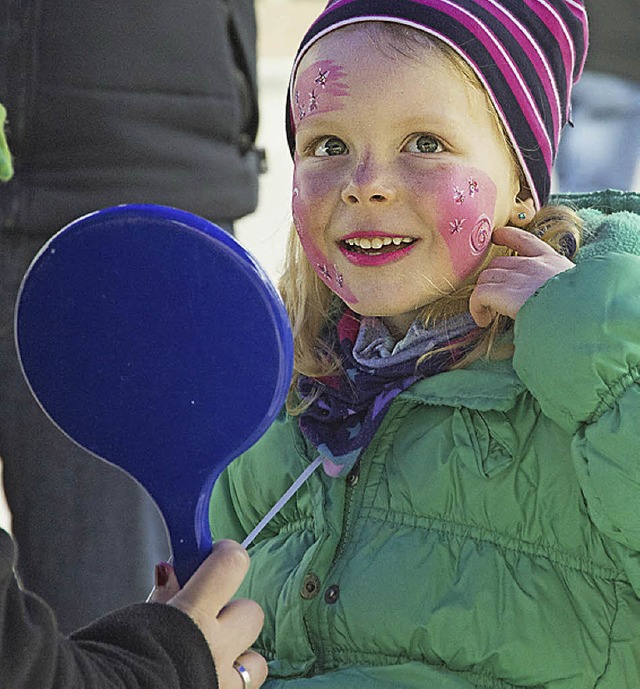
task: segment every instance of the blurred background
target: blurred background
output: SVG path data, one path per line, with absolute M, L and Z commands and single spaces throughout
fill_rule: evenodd
M 257 145 L 267 150 L 267 172 L 261 176 L 258 208 L 254 213 L 237 221 L 235 225 L 236 237 L 262 264 L 273 279 L 279 277 L 290 220 L 289 212 L 292 165 L 286 140 L 284 123 L 286 91 L 292 62 L 299 43 L 309 25 L 325 6 L 327 0 L 256 0 L 256 7 L 258 30 L 258 75 L 260 110 L 260 125 Z

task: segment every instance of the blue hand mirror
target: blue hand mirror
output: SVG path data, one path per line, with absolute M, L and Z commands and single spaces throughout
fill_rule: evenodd
M 158 205 L 127 205 L 102 210 L 76 220 L 56 234 L 40 251 L 23 279 L 16 309 L 16 341 L 23 371 L 35 397 L 53 422 L 70 438 L 95 455 L 122 468 L 142 484 L 159 506 L 168 527 L 178 579 L 185 582 L 212 547 L 206 518 L 213 481 L 232 460 L 258 440 L 277 415 L 285 399 L 292 373 L 293 345 L 288 319 L 281 299 L 265 272 L 240 244 L 215 225 L 191 213 Z

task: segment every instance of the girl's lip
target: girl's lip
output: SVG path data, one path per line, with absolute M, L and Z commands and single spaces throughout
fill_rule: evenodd
M 370 267 L 380 266 L 392 262 L 401 260 L 415 247 L 418 242 L 414 241 L 413 243 L 399 246 L 397 250 L 375 253 L 361 253 L 348 250 L 343 244 L 339 244 L 339 249 L 348 261 L 357 266 Z M 399 236 L 397 235 L 381 235 L 376 232 L 369 236 Z M 362 237 L 366 235 L 360 233 L 352 236 Z

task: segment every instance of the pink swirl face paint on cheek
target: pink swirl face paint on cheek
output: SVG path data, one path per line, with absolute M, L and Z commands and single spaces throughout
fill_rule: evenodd
M 486 174 L 475 168 L 455 167 L 436 179 L 429 189 L 435 196 L 438 209 L 438 231 L 447 245 L 455 278 L 462 279 L 468 277 L 480 266 L 485 255 L 490 246 L 493 227 L 493 220 L 497 191 L 494 183 Z

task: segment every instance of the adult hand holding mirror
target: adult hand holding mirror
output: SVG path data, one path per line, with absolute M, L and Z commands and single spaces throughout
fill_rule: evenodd
M 54 423 L 73 440 L 96 456 L 120 467 L 140 482 L 158 504 L 168 527 L 178 579 L 184 583 L 211 548 L 207 516 L 211 487 L 222 470 L 266 431 L 284 403 L 292 372 L 293 346 L 288 319 L 280 297 L 265 272 L 242 246 L 216 225 L 187 212 L 162 206 L 130 205 L 105 209 L 74 221 L 53 237 L 43 248 L 24 277 L 16 309 L 16 339 L 23 372 L 37 400 Z

